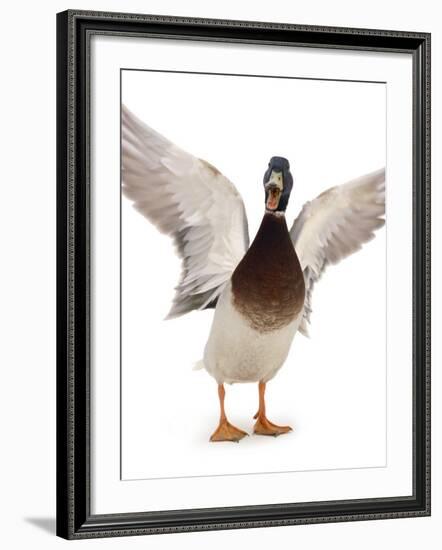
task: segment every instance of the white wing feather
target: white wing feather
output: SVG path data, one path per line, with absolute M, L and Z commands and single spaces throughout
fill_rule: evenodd
M 385 201 L 385 170 L 381 169 L 339 186 L 334 187 L 322 193 L 312 201 L 305 204 L 289 231 L 303 271 L 306 285 L 306 298 L 303 319 L 299 331 L 308 336 L 307 325 L 310 321 L 311 307 L 311 297 L 314 284 L 321 276 L 327 265 L 336 263 L 361 248 L 362 244 L 374 238 L 374 231 L 384 225 Z
M 122 114 L 122 169 L 123 193 L 134 202 L 134 207 L 162 231 L 173 238 L 182 261 L 182 274 L 168 318 L 178 316 L 194 309 L 204 309 L 215 302 L 232 273 L 248 248 L 249 240 L 246 215 L 243 202 L 235 186 L 212 165 L 185 152 L 141 121 L 123 105 Z

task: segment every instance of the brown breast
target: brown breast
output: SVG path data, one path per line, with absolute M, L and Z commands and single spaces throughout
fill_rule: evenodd
M 267 332 L 281 328 L 291 322 L 300 312 L 304 305 L 305 293 L 305 285 L 301 267 L 289 234 L 284 216 L 278 216 L 266 213 L 256 236 L 248 251 L 236 268 L 232 276 L 232 289 L 234 306 L 248 321 L 253 328 L 261 332 Z

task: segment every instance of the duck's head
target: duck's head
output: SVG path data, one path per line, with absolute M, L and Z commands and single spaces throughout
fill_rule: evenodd
M 266 211 L 271 212 L 285 212 L 293 185 L 293 178 L 290 172 L 290 166 L 288 160 L 282 157 L 271 157 L 268 168 L 264 176 L 263 181 L 265 192 L 265 197 Z

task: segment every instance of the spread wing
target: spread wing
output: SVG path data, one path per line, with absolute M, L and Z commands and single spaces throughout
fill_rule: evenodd
M 328 264 L 334 264 L 361 248 L 362 244 L 374 238 L 374 231 L 384 225 L 385 201 L 385 170 L 382 169 L 341 185 L 328 189 L 313 200 L 305 204 L 290 230 L 292 240 L 303 270 L 306 287 L 306 298 L 303 318 L 299 331 L 308 336 L 307 325 L 310 321 L 312 291 L 315 283 L 321 276 Z
M 247 219 L 243 202 L 235 186 L 212 165 L 187 153 L 139 120 L 136 116 L 123 106 L 122 111 L 122 173 L 123 191 L 126 197 L 132 200 L 134 207 L 162 232 L 172 237 L 179 255 L 182 259 L 182 274 L 168 318 L 178 316 L 195 309 L 201 309 L 214 306 L 220 293 L 249 246 Z

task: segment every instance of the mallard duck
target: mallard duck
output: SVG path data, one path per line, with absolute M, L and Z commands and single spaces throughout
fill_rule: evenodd
M 173 318 L 194 310 L 215 309 L 212 325 L 199 368 L 204 368 L 217 382 L 220 411 L 219 424 L 211 436 L 210 441 L 238 441 L 248 434 L 228 421 L 224 405 L 226 383 L 254 383 L 258 385 L 259 405 L 253 429 L 254 434 L 277 436 L 291 431 L 291 427 L 273 423 L 267 417 L 265 402 L 266 385 L 276 374 L 285 362 L 296 332 L 308 335 L 313 287 L 329 264 L 333 264 L 361 248 L 384 223 L 385 201 L 385 170 L 381 169 L 325 191 L 313 200 L 305 204 L 289 230 L 284 214 L 294 185 L 288 159 L 277 156 L 271 157 L 263 178 L 264 198 L 264 214 L 258 231 L 250 247 L 246 212 L 241 196 L 233 184 L 213 165 L 184 151 L 141 121 L 123 105 L 122 114 L 122 186 L 125 196 L 132 201 L 135 208 L 161 231 L 172 237 L 182 261 L 182 273 L 168 318 Z

